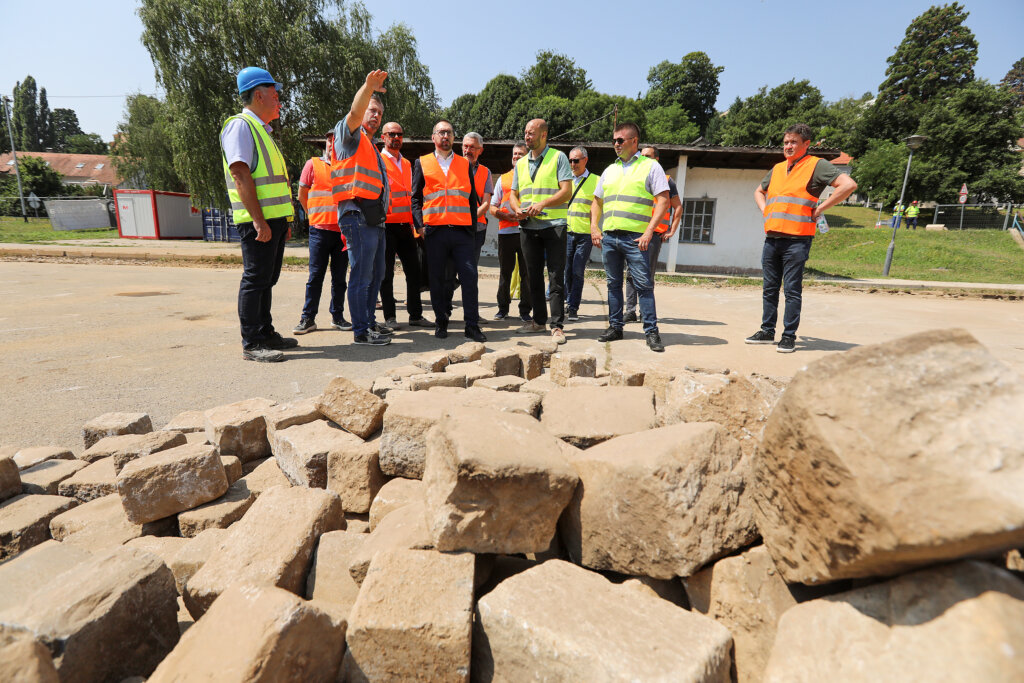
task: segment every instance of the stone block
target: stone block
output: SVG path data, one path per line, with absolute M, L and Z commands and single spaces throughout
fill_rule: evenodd
M 474 383 L 474 388 L 483 388 L 496 391 L 518 392 L 521 386 L 528 381 L 521 377 L 512 375 L 502 375 L 492 378 L 488 378 L 479 380 Z
M 600 387 L 605 386 L 609 386 L 609 379 L 606 375 L 602 377 L 571 377 L 565 381 L 565 386 L 569 387 L 586 386 L 596 386 Z
M 175 431 L 187 434 L 192 433 L 205 432 L 205 411 L 200 410 L 182 411 L 171 419 L 162 429 L 162 431 Z
M 412 364 L 420 369 L 424 372 L 431 373 L 443 372 L 444 368 L 449 364 L 449 356 L 447 351 L 436 351 L 421 355 L 412 360 Z
M 541 398 L 545 396 L 553 390 L 560 387 L 545 376 L 539 376 L 530 380 L 521 386 L 519 392 L 522 393 L 530 393 L 535 394 Z
M 654 391 L 656 402 L 659 406 L 665 398 L 669 383 L 678 375 L 681 370 L 677 367 L 668 367 L 656 364 L 651 364 L 646 367 L 644 375 L 644 386 Z
M 551 357 L 549 379 L 559 385 L 565 386 L 570 378 L 577 377 L 586 377 L 591 378 L 595 377 L 597 368 L 597 360 L 593 353 L 564 352 L 555 354 Z
M 152 553 L 158 557 L 169 567 L 172 560 L 179 551 L 188 543 L 190 539 L 171 536 L 141 536 L 125 543 L 124 546 Z
M 273 585 L 299 594 L 303 592 L 313 549 L 320 535 L 326 532 L 344 528 L 344 515 L 339 497 L 331 491 L 301 487 L 276 487 L 261 494 L 243 518 L 234 524 L 221 545 L 187 582 L 183 596 L 190 613 L 198 619 L 224 590 L 236 583 L 251 583 L 259 585 Z
M 368 513 L 372 502 L 386 479 L 379 466 L 380 438 L 369 441 L 356 440 L 340 444 L 328 453 L 327 470 L 327 488 L 339 494 L 345 513 Z
M 372 532 L 383 518 L 391 512 L 411 503 L 424 501 L 424 485 L 422 481 L 417 479 L 410 479 L 398 477 L 390 480 L 382 486 L 373 500 L 369 512 L 368 526 Z
M 354 554 L 348 570 L 356 584 L 362 584 L 372 560 L 377 553 L 385 550 L 404 549 L 433 549 L 433 544 L 425 520 L 425 504 L 421 499 L 393 511 L 384 517 L 370 533 L 363 544 Z
M 411 376 L 425 373 L 424 369 L 418 365 L 410 364 L 408 365 L 400 366 L 386 370 L 385 375 L 395 380 L 399 381 Z
M 490 378 L 495 376 L 493 372 L 484 368 L 477 362 L 471 363 L 462 363 L 451 365 L 445 368 L 445 373 L 453 375 L 461 378 L 461 383 L 454 386 L 471 387 L 478 380 Z
M 454 373 L 449 373 L 441 371 L 420 374 L 411 376 L 405 379 L 406 386 L 412 391 L 423 391 L 437 387 L 450 387 L 463 388 L 467 385 L 464 376 Z
M 72 569 L 93 555 L 88 550 L 53 540 L 47 540 L 0 564 L 0 612 L 23 602 L 26 596 L 47 585 L 64 572 Z
M 715 423 L 687 423 L 617 437 L 578 453 L 571 461 L 579 475 L 581 484 L 563 520 L 561 529 L 570 557 L 590 568 L 663 579 L 690 575 L 707 563 L 753 543 L 758 536 L 752 509 L 744 495 L 745 475 L 739 443 Z
M 434 546 L 441 551 L 466 550 L 477 553 L 535 553 L 547 550 L 555 533 L 558 518 L 571 498 L 578 482 L 577 474 L 563 456 L 558 439 L 549 433 L 531 416 L 461 407 L 453 409 L 428 435 L 424 478 L 427 524 Z
M 371 388 L 371 393 L 380 398 L 386 402 L 388 393 L 392 391 L 404 389 L 404 384 L 402 380 L 387 376 L 382 376 L 374 379 Z M 416 368 L 417 373 L 421 372 L 420 368 Z
M 191 538 L 208 529 L 214 528 L 225 529 L 238 520 L 242 518 L 256 500 L 257 494 L 249 489 L 247 480 L 243 478 L 230 485 L 224 494 L 218 498 L 197 507 L 178 513 L 177 518 L 178 531 L 182 537 Z
M 519 413 L 535 417 L 539 414 L 541 405 L 541 397 L 535 394 L 514 392 L 498 392 L 480 387 L 473 386 L 460 394 L 453 400 L 452 405 L 485 409 L 498 412 L 506 412 Z
M 186 583 L 224 542 L 229 533 L 227 529 L 217 528 L 209 528 L 200 532 L 195 536 L 186 540 L 185 544 L 179 549 L 167 564 L 174 576 L 178 594 L 183 596 Z
M 237 456 L 225 455 L 219 457 L 224 468 L 228 483 L 232 484 L 243 476 L 242 465 L 241 461 Z
M 323 419 L 309 423 L 294 426 L 274 432 L 271 442 L 272 450 L 282 472 L 293 485 L 317 488 L 325 488 L 327 484 L 327 469 L 328 455 L 341 449 L 363 444 L 362 439 L 350 433 L 332 426 Z
M 13 632 L 0 636 L 0 681 L 23 681 L 37 683 L 59 683 L 60 679 L 53 664 L 49 650 L 28 632 Z
M 51 460 L 40 463 L 21 472 L 20 476 L 23 493 L 36 494 L 59 495 L 59 484 L 73 475 L 80 470 L 88 467 L 88 463 L 77 459 L 73 460 Z M 3 461 L 0 461 L 1 470 Z
M 198 506 L 220 497 L 228 490 L 228 481 L 215 447 L 199 444 L 188 444 L 142 457 L 127 464 L 117 476 L 117 490 L 129 521 L 140 524 L 165 518 Z
M 18 466 L 12 457 L 0 457 L 0 502 L 21 494 L 23 485 Z M 25 492 L 36 493 L 37 491 L 27 491 Z M 40 494 L 44 491 L 38 491 Z
M 987 563 L 965 562 L 937 567 L 791 607 L 780 618 L 774 645 L 762 678 L 766 683 L 812 681 L 996 681 L 1005 682 L 1024 680 L 1024 661 L 1016 654 L 1024 650 L 1024 584 L 1007 572 Z
M 325 612 L 284 590 L 269 586 L 238 585 L 227 590 L 212 606 L 203 618 L 195 623 L 149 679 L 149 683 L 166 683 L 187 680 L 247 681 L 269 683 L 280 681 L 307 681 L 330 682 L 335 680 L 344 650 L 345 624 L 334 620 Z
M 379 466 L 383 473 L 390 476 L 418 479 L 422 477 L 426 446 L 425 441 L 427 431 L 440 420 L 446 407 L 452 404 L 451 397 L 431 395 L 427 392 L 403 392 L 390 395 L 383 421 L 383 427 L 380 443 Z
M 485 344 L 478 342 L 464 342 L 448 352 L 449 362 L 451 364 L 467 363 L 477 361 L 483 356 L 486 351 Z
M 105 437 L 84 452 L 79 458 L 88 462 L 93 462 L 106 457 L 113 457 L 115 472 L 120 472 L 127 463 L 140 457 L 186 444 L 187 440 L 184 434 L 180 432 L 157 431 L 144 434 L 130 434 Z
M 520 376 L 522 369 L 522 362 L 518 353 L 515 349 L 508 348 L 499 350 L 484 354 L 480 359 L 480 366 L 486 370 L 493 372 L 495 376 L 511 375 L 512 376 Z
M 545 365 L 543 352 L 532 347 L 516 346 L 514 349 L 519 355 L 521 363 L 521 377 L 527 380 L 531 380 L 540 377 L 543 373 Z
M 384 551 L 375 556 L 351 613 L 347 635 L 348 649 L 344 668 L 349 681 L 414 680 L 469 682 L 470 669 L 473 598 L 474 556 L 470 554 L 446 554 L 429 550 L 401 550 Z
M 240 481 L 244 480 L 246 486 L 254 495 L 258 496 L 264 491 L 276 486 L 291 487 L 291 483 L 281 470 L 276 459 L 272 457 L 263 460 L 260 464 L 243 477 Z
M 315 397 L 300 401 L 274 405 L 266 411 L 265 418 L 267 426 L 268 440 L 272 440 L 275 431 L 287 429 L 294 426 L 306 424 L 324 419 L 324 416 L 317 410 Z
M 1024 427 L 1018 406 L 1024 405 L 1024 382 L 963 330 L 937 330 L 833 354 L 798 371 L 771 413 L 753 465 L 757 524 L 781 574 L 789 582 L 813 583 L 899 573 L 915 567 L 972 556 L 984 556 L 1024 545 L 1024 510 L 1018 493 L 1024 489 Z
M 173 534 L 176 530 L 173 518 L 161 520 L 146 524 L 137 524 L 128 520 L 117 494 L 111 494 L 83 503 L 54 517 L 49 524 L 51 536 L 56 540 L 92 551 L 115 548 L 133 539 L 146 535 L 163 536 Z
M 734 670 L 739 683 L 755 683 L 760 682 L 776 636 L 777 624 L 784 612 L 796 605 L 797 601 L 777 570 L 766 548 L 761 544 L 735 556 L 724 558 L 684 580 L 686 592 L 693 609 L 714 619 L 729 630 L 734 640 Z
M 267 437 L 266 420 L 265 415 L 276 403 L 264 398 L 253 398 L 213 408 L 205 412 L 205 429 L 207 441 L 218 448 L 220 455 L 236 455 L 243 463 L 271 455 L 270 446 Z
M 111 412 L 99 416 L 90 420 L 84 424 L 82 433 L 86 450 L 104 437 L 127 434 L 143 434 L 153 431 L 152 423 L 148 414 L 142 413 Z
M 131 676 L 148 676 L 162 659 L 172 650 L 178 639 L 176 595 L 172 573 L 156 555 L 123 547 L 94 555 L 26 597 L 22 603 L 0 613 L 0 636 L 12 630 L 28 630 L 49 649 L 61 680 L 90 681 L 119 681 Z
M 606 387 L 583 387 L 561 388 L 548 392 L 543 398 L 541 422 L 553 434 L 580 448 L 586 448 L 618 436 L 651 429 L 657 426 L 653 391 L 645 387 L 630 387 L 610 386 Z
M 75 498 L 83 503 L 116 492 L 116 473 L 113 458 L 108 457 L 97 461 L 77 471 L 59 483 L 58 488 L 59 495 Z
M 386 404 L 378 397 L 341 376 L 334 378 L 325 389 L 323 394 L 317 399 L 316 406 L 321 413 L 344 429 L 351 432 L 362 439 L 366 439 L 381 429 Z
M 550 560 L 506 579 L 477 602 L 473 641 L 473 678 L 509 681 L 534 680 L 541 671 L 546 681 L 624 681 L 723 682 L 729 681 L 731 636 L 723 626 L 700 614 L 693 613 L 631 587 L 615 585 L 602 576 L 561 560 Z
M 311 569 L 306 582 L 305 597 L 310 600 L 318 600 L 338 606 L 341 613 L 348 615 L 359 593 L 360 587 L 354 580 L 348 570 L 355 553 L 367 539 L 367 534 L 346 530 L 328 532 L 321 536 L 314 555 Z
M 370 532 L 368 514 L 346 514 L 346 530 L 355 533 L 366 534 Z
M 609 377 L 609 386 L 643 386 L 646 369 L 647 366 L 633 361 L 618 361 L 612 367 Z
M 71 450 L 62 447 L 52 446 L 39 446 L 18 449 L 13 456 L 14 461 L 20 470 L 26 469 L 43 462 L 56 459 L 61 460 L 73 460 L 75 457 Z
M 46 541 L 51 538 L 49 523 L 54 517 L 79 504 L 76 499 L 61 496 L 22 494 L 0 503 L 0 561 L 12 557 Z
M 519 342 L 518 345 L 534 349 L 542 353 L 543 363 L 545 368 L 550 367 L 550 361 L 552 356 L 559 351 L 559 345 L 551 339 L 536 339 L 529 342 Z

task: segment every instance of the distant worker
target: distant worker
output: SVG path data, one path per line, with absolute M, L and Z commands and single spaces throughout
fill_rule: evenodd
M 525 139 L 530 152 L 516 164 L 511 188 L 513 209 L 523 214 L 521 238 L 525 262 L 524 278 L 529 280 L 533 320 L 518 329 L 516 333 L 525 334 L 543 332 L 549 322 L 544 279 L 546 264 L 549 280 L 551 337 L 557 344 L 564 344 L 566 340 L 563 331 L 565 318 L 564 279 L 568 201 L 572 190 L 572 170 L 565 154 L 547 146 L 548 124 L 542 119 L 533 119 L 525 126 Z
M 655 235 L 650 244 L 646 253 L 650 265 L 652 280 L 658 268 L 660 251 L 664 243 L 673 237 L 677 230 L 682 216 L 682 204 L 675 181 L 666 174 L 669 186 L 669 193 L 670 207 L 655 230 Z M 637 304 L 637 294 L 633 284 L 631 276 L 627 272 L 626 279 L 626 295 L 624 323 L 638 322 L 636 310 Z M 641 149 L 641 155 L 660 162 L 660 156 L 656 147 L 647 146 Z
M 520 214 L 512 210 L 511 200 L 511 187 L 516 163 L 529 152 L 525 142 L 518 142 L 513 146 L 512 159 L 513 169 L 500 176 L 494 186 L 490 211 L 498 221 L 498 247 L 499 275 L 497 297 L 498 310 L 493 319 L 502 320 L 508 316 L 512 298 L 511 294 L 512 278 L 518 260 L 521 273 L 524 268 L 524 258 L 520 240 Z M 529 284 L 526 278 L 520 277 L 519 317 L 525 322 L 532 322 Z
M 655 231 L 670 206 L 667 176 L 658 162 L 638 154 L 639 128 L 632 122 L 621 122 L 613 131 L 613 146 L 618 158 L 602 174 L 595 191 L 591 215 L 591 233 L 594 246 L 601 246 L 606 273 L 609 314 L 609 327 L 597 339 L 604 343 L 623 339 L 623 270 L 628 267 L 636 289 L 646 342 L 651 351 L 664 352 L 664 347 L 659 333 L 655 301 L 653 274 L 645 254 L 655 236 Z
M 283 337 L 273 328 L 271 312 L 272 290 L 279 277 L 286 243 L 294 213 L 291 190 L 284 158 L 272 135 L 270 123 L 280 115 L 278 92 L 283 85 L 274 80 L 268 71 L 257 67 L 245 67 L 237 74 L 236 83 L 243 107 L 242 113 L 227 118 L 220 133 L 223 167 L 233 218 L 240 237 L 243 267 L 238 296 L 238 310 L 243 348 L 242 359 L 260 362 L 276 362 L 284 359 L 281 350 L 299 346 L 296 339 Z
M 898 202 L 894 207 L 893 213 L 892 224 L 893 228 L 899 229 L 904 212 L 905 208 L 902 202 Z
M 916 230 L 918 223 L 918 218 L 920 211 L 917 200 L 915 200 L 906 208 L 907 228 Z
M 744 341 L 749 344 L 773 344 L 777 319 L 780 286 L 785 288 L 784 328 L 776 350 L 782 353 L 793 353 L 801 314 L 803 273 L 816 229 L 816 221 L 827 209 L 844 200 L 857 189 L 856 182 L 827 161 L 807 154 L 813 134 L 806 124 L 796 124 L 786 129 L 783 141 L 784 160 L 774 166 L 754 192 L 754 199 L 764 218 L 765 239 L 762 256 L 763 284 L 763 311 L 761 329 Z M 830 186 L 835 189 L 830 196 L 818 205 L 819 196 Z
M 396 122 L 389 122 L 382 127 L 382 136 L 385 146 L 381 153 L 387 172 L 390 190 L 390 201 L 385 224 L 385 271 L 380 293 L 385 326 L 398 330 L 396 303 L 394 295 L 394 270 L 396 254 L 400 260 L 406 284 L 406 306 L 410 327 L 433 327 L 432 323 L 424 317 L 420 289 L 421 276 L 417 240 L 421 240 L 422 236 L 413 225 L 411 202 L 411 184 L 412 162 L 401 155 L 404 138 L 403 127 Z
M 477 262 L 476 257 L 476 230 L 478 210 L 477 194 L 468 160 L 453 151 L 454 129 L 449 121 L 442 120 L 435 124 L 432 134 L 435 150 L 414 161 L 412 176 L 412 202 L 413 220 L 416 227 L 423 230 L 428 264 L 431 303 L 435 317 L 435 338 L 447 338 L 449 322 L 449 292 L 445 276 L 445 263 L 450 257 L 461 282 L 466 337 L 483 343 L 486 338 L 479 326 Z
M 345 242 L 338 227 L 337 208 L 332 196 L 331 165 L 333 161 L 334 132 L 327 132 L 326 153 L 321 157 L 313 157 L 307 161 L 299 180 L 299 201 L 309 218 L 309 231 L 308 246 L 309 250 L 308 277 L 305 293 L 305 299 L 299 324 L 293 329 L 293 334 L 300 335 L 317 330 L 315 320 L 318 312 L 323 283 L 329 265 L 331 276 L 331 291 L 330 310 L 333 328 L 344 331 L 352 330 L 352 326 L 344 317 L 344 310 L 348 261 Z
M 591 205 L 599 177 L 587 170 L 588 152 L 584 147 L 578 146 L 569 151 L 569 161 L 573 175 L 572 188 L 567 213 L 567 235 L 565 277 L 567 320 L 571 322 L 578 322 L 586 267 L 589 262 L 593 244 L 590 232 Z
M 375 96 L 375 92 L 385 92 L 384 82 L 388 75 L 386 71 L 375 70 L 370 72 L 355 95 L 349 112 L 335 127 L 334 151 L 336 160 L 332 172 L 334 200 L 338 203 L 339 228 L 347 243 L 351 270 L 348 291 L 349 307 L 355 344 L 384 345 L 390 343 L 393 330 L 375 322 L 375 307 L 383 280 L 386 243 L 384 226 L 388 209 L 389 189 L 387 174 L 383 160 L 371 138 L 381 124 L 384 111 L 383 103 Z

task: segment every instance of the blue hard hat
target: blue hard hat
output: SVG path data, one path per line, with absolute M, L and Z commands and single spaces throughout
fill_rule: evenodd
M 236 79 L 239 95 L 258 86 L 265 85 L 274 85 L 278 91 L 282 88 L 282 83 L 276 82 L 267 70 L 257 67 L 250 66 L 242 69 L 238 74 Z

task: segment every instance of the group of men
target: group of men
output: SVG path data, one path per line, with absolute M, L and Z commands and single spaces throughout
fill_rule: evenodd
M 892 227 L 898 229 L 904 216 L 906 217 L 906 229 L 916 229 L 918 224 L 918 217 L 920 213 L 920 208 L 916 199 L 906 206 L 900 202 L 895 205 L 893 210 Z
M 549 333 L 557 344 L 565 343 L 564 324 L 579 320 L 584 272 L 593 247 L 601 248 L 607 278 L 609 326 L 598 338 L 602 343 L 622 339 L 624 323 L 637 320 L 636 304 L 648 348 L 664 352 L 656 311 L 653 276 L 661 243 L 673 237 L 682 216 L 680 200 L 653 147 L 639 149 L 639 127 L 626 121 L 616 125 L 612 144 L 617 158 L 599 177 L 587 170 L 588 150 L 575 146 L 568 155 L 547 145 L 548 127 L 542 118 L 528 121 L 522 142 L 513 147 L 512 170 L 495 179 L 479 161 L 484 139 L 474 132 L 463 136 L 462 155 L 454 153 L 455 131 L 450 121 L 437 121 L 431 135 L 434 151 L 411 161 L 402 156 L 403 128 L 394 121 L 381 126 L 385 109 L 377 93 L 385 91 L 386 71 L 370 71 L 346 115 L 329 134 L 324 156 L 308 161 L 300 179 L 299 198 L 310 218 L 309 277 L 297 335 L 313 331 L 327 268 L 332 276 L 330 311 L 334 328 L 353 331 L 354 344 L 383 345 L 390 343 L 398 323 L 393 278 L 395 256 L 400 259 L 406 280 L 406 304 L 410 326 L 432 327 L 437 338 L 447 338 L 455 289 L 460 287 L 465 338 L 485 342 L 479 315 L 478 266 L 489 214 L 498 220 L 499 277 L 496 320 L 509 316 L 512 275 L 518 263 L 521 279 L 519 334 Z M 236 79 L 244 110 L 226 121 L 221 133 L 225 177 L 243 252 L 243 272 L 238 301 L 244 359 L 266 362 L 283 360 L 282 351 L 299 344 L 275 331 L 270 316 L 271 291 L 278 278 L 292 214 L 290 189 L 282 155 L 270 135 L 270 122 L 279 116 L 278 84 L 265 69 L 245 67 Z M 779 351 L 796 335 L 803 266 L 819 212 L 848 196 L 857 185 L 826 161 L 807 156 L 810 130 L 786 133 L 785 161 L 773 170 L 754 196 L 766 217 L 764 316 L 761 329 L 747 343 L 774 341 L 774 318 L 768 314 L 772 286 L 776 309 L 780 285 L 786 281 L 785 329 Z M 419 244 L 425 253 L 433 323 L 423 316 Z M 817 198 L 828 184 L 838 189 L 816 209 Z M 384 324 L 374 319 L 378 296 L 382 303 Z M 774 248 L 768 257 L 770 240 L 783 240 L 790 244 Z M 378 128 L 384 141 L 380 151 L 374 141 Z M 343 317 L 346 294 L 351 322 Z M 778 275 L 769 282 L 769 264 Z M 790 248 L 806 241 L 806 250 Z

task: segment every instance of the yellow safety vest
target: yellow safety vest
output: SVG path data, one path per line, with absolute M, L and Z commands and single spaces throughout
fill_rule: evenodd
M 529 171 L 529 153 L 517 162 L 516 171 L 520 204 L 520 208 L 524 209 L 530 206 L 556 194 L 560 190 L 557 175 L 558 157 L 562 153 L 549 148 L 541 162 L 535 177 L 531 179 Z M 563 220 L 567 218 L 567 203 L 546 207 L 539 218 L 546 221 Z
M 582 186 L 577 190 L 575 184 L 573 188 L 575 195 L 569 205 L 568 210 L 568 232 L 590 234 L 591 218 L 591 207 L 598 176 L 592 172 L 582 182 Z
M 649 157 L 639 156 L 624 171 L 621 159 L 617 159 L 605 172 L 602 182 L 603 198 L 603 231 L 622 230 L 641 233 L 645 231 L 650 222 L 655 204 L 654 197 L 646 188 L 646 180 L 650 172 L 650 165 L 654 163 Z
M 268 220 L 281 217 L 292 218 L 294 214 L 291 189 L 284 158 L 277 145 L 261 123 L 251 116 L 243 112 L 227 119 L 221 129 L 221 135 L 230 120 L 240 119 L 246 122 L 252 133 L 256 146 L 256 166 L 252 171 L 257 197 L 264 219 Z M 222 160 L 225 178 L 232 210 L 232 218 L 235 223 L 253 222 L 253 218 L 242 202 L 233 177 L 230 172 L 227 160 L 222 151 Z

